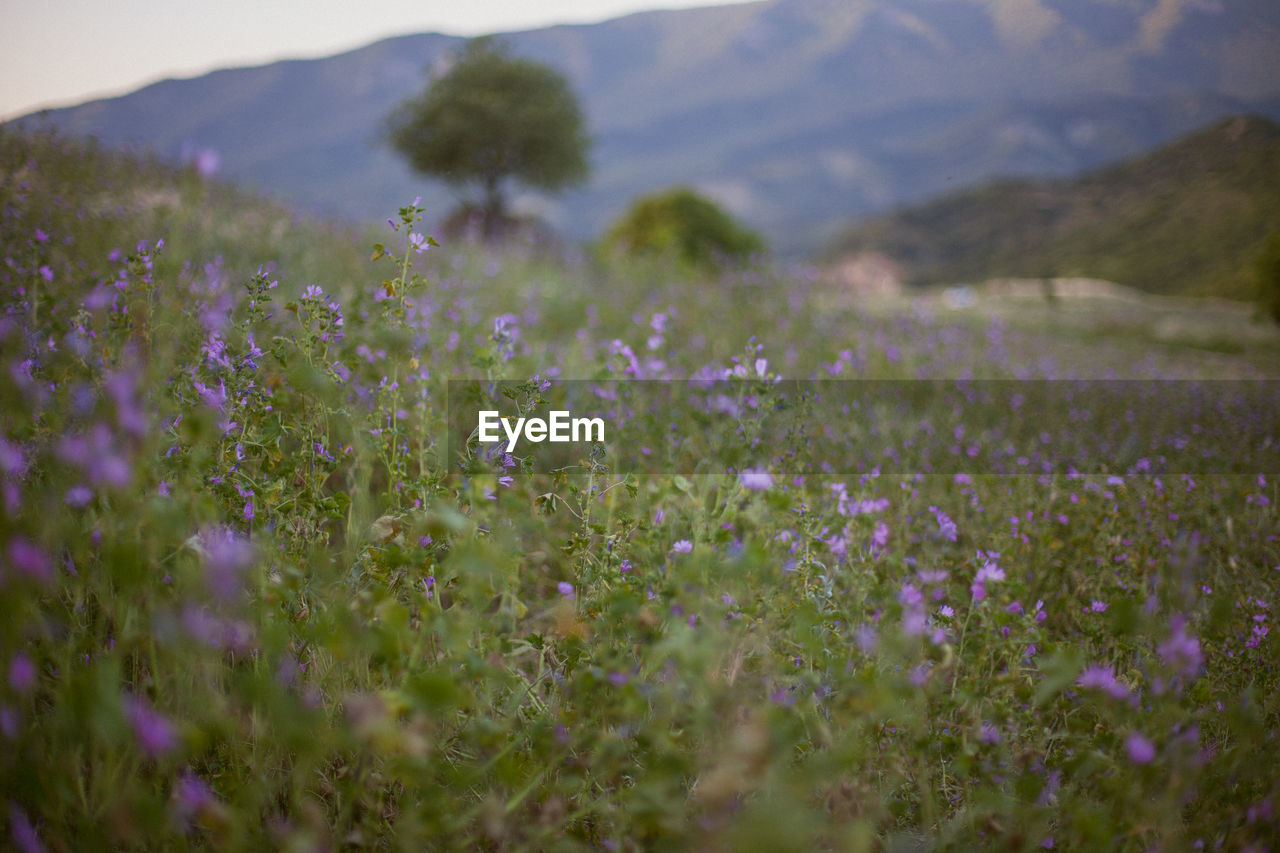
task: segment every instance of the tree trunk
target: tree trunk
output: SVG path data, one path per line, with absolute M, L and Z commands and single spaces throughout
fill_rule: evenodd
M 501 175 L 491 174 L 484 178 L 484 198 L 482 214 L 483 220 L 483 236 L 486 243 L 493 243 L 500 237 L 505 217 L 504 205 L 500 187 Z

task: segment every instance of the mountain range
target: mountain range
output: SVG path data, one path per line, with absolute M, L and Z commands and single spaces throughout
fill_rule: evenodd
M 1273 0 L 768 0 L 737 5 L 640 13 L 598 24 L 559 26 L 504 35 L 513 51 L 561 69 L 581 99 L 593 140 L 591 181 L 555 199 L 526 193 L 515 200 L 573 239 L 594 237 L 639 194 L 683 183 L 701 189 L 765 234 L 772 248 L 784 255 L 812 254 L 853 220 L 998 176 L 1069 176 L 1139 153 L 1218 119 L 1247 112 L 1280 120 L 1280 4 Z M 140 146 L 172 159 L 214 149 L 225 176 L 310 211 L 370 222 L 384 217 L 418 194 L 444 217 L 454 200 L 443 186 L 411 173 L 382 140 L 383 119 L 393 106 L 442 71 L 464 41 L 457 37 L 428 33 L 393 38 L 330 57 L 216 71 L 197 78 L 163 81 L 129 94 L 15 119 L 18 125 L 50 125 L 70 134 L 93 134 L 108 146 Z

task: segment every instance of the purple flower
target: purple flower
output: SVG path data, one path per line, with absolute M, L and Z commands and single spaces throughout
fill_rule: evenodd
M 19 651 L 11 660 L 9 668 L 9 684 L 16 693 L 27 694 L 35 685 L 37 674 L 35 665 L 25 653 Z
M 133 696 L 125 696 L 124 701 L 125 715 L 133 730 L 138 747 L 150 757 L 156 758 L 173 750 L 177 745 L 177 733 L 171 722 L 148 706 L 145 702 Z
M 1000 743 L 1002 738 L 998 729 L 992 724 L 984 721 L 981 726 L 979 736 L 982 743 L 989 745 L 994 745 Z
M 1089 612 L 1101 613 L 1106 611 L 1108 607 L 1108 603 L 1095 599 L 1091 601 L 1091 602 L 1087 610 Z
M 174 787 L 174 805 L 179 819 L 185 824 L 216 802 L 216 797 L 208 786 L 200 777 L 188 770 L 184 770 L 179 776 Z
M 0 471 L 13 475 L 19 475 L 25 470 L 25 462 L 22 451 L 21 446 L 9 443 L 0 437 Z
M 691 541 L 686 539 L 682 539 L 675 542 L 672 547 L 672 551 L 676 553 L 689 553 L 693 550 L 693 545 Z
M 882 521 L 878 521 L 872 535 L 872 546 L 878 550 L 883 550 L 888 546 L 890 531 L 888 525 Z
M 908 636 L 919 636 L 925 633 L 926 627 L 926 618 L 924 609 L 922 593 L 913 584 L 904 584 L 897 595 L 903 607 L 902 628 L 904 634 Z
M 1126 740 L 1126 749 L 1129 759 L 1137 764 L 1148 764 L 1155 758 L 1156 752 L 1154 744 L 1139 732 L 1132 732 Z
M 939 535 L 948 541 L 952 542 L 956 542 L 958 533 L 957 528 L 954 522 L 945 512 L 934 506 L 930 506 L 929 509 L 934 515 L 939 528 Z
M 1128 689 L 1116 679 L 1113 671 L 1110 667 L 1096 666 L 1090 666 L 1085 669 L 1077 679 L 1076 684 L 1081 687 L 1099 689 L 1118 699 L 1126 699 L 1129 695 Z
M 740 479 L 742 485 L 745 489 L 758 491 L 766 490 L 773 485 L 773 479 L 771 474 L 767 470 L 759 469 L 749 469 L 742 472 Z
M 575 590 L 573 585 L 565 580 L 558 583 L 557 588 L 560 594 L 566 598 L 571 600 L 576 598 Z
M 8 568 L 20 574 L 26 575 L 46 585 L 52 580 L 52 564 L 50 558 L 40 546 L 20 536 L 9 541 L 6 553 Z
M 987 561 L 977 572 L 971 586 L 971 593 L 974 601 L 983 601 L 986 596 L 986 583 L 990 581 L 1002 581 L 1005 577 L 1005 572 L 992 561 Z
M 222 600 L 231 600 L 240 591 L 242 574 L 254 563 L 255 552 L 251 543 L 231 530 L 224 528 L 212 528 L 201 533 L 195 540 L 196 551 L 204 557 L 207 581 L 212 592 Z
M 12 707 L 5 705 L 0 705 L 0 735 L 9 740 L 16 740 L 18 735 L 19 719 L 18 712 Z
M 108 374 L 105 379 L 105 387 L 114 404 L 117 421 L 121 429 L 137 437 L 145 436 L 148 426 L 146 413 L 137 398 L 137 377 L 131 372 L 121 371 Z
M 1172 632 L 1169 638 L 1159 645 L 1157 651 L 1165 665 L 1180 672 L 1185 677 L 1194 678 L 1199 672 L 1203 659 L 1198 639 L 1186 633 L 1185 617 L 1178 615 L 1172 619 Z
M 25 853 L 42 853 L 46 849 L 40 839 L 35 827 L 31 822 L 21 807 L 11 801 L 9 807 L 10 829 L 11 835 L 15 848 Z
M 64 501 L 67 505 L 78 509 L 83 508 L 89 504 L 93 499 L 93 491 L 86 486 L 79 484 L 68 489 L 64 497 Z

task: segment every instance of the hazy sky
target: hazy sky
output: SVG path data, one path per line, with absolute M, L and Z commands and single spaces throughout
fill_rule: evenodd
M 0 0 L 0 120 L 47 106 L 62 106 L 98 97 L 121 94 L 162 78 L 194 76 L 216 68 L 269 62 L 276 59 L 320 56 L 356 47 L 387 36 L 426 31 L 470 35 L 526 29 L 560 23 L 594 22 L 644 9 L 720 5 L 742 0 L 352 0 L 202 0 Z

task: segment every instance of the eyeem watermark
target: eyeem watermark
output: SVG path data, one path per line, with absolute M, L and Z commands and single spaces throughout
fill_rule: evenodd
M 909 380 L 769 380 L 714 378 L 690 380 L 449 381 L 447 465 L 467 473 L 511 468 L 538 474 L 598 465 L 618 474 L 699 474 L 766 470 L 775 475 L 873 476 L 898 472 L 928 475 L 1067 475 L 1280 474 L 1280 380 Z
M 548 441 L 554 443 L 564 443 L 605 442 L 605 424 L 602 418 L 572 417 L 568 410 L 552 410 L 546 419 L 538 417 L 519 417 L 513 420 L 502 416 L 495 410 L 483 410 L 478 413 L 477 438 L 481 443 L 494 443 L 503 440 L 497 431 L 500 426 L 507 439 L 506 452 L 512 454 L 521 438 L 533 443 Z

